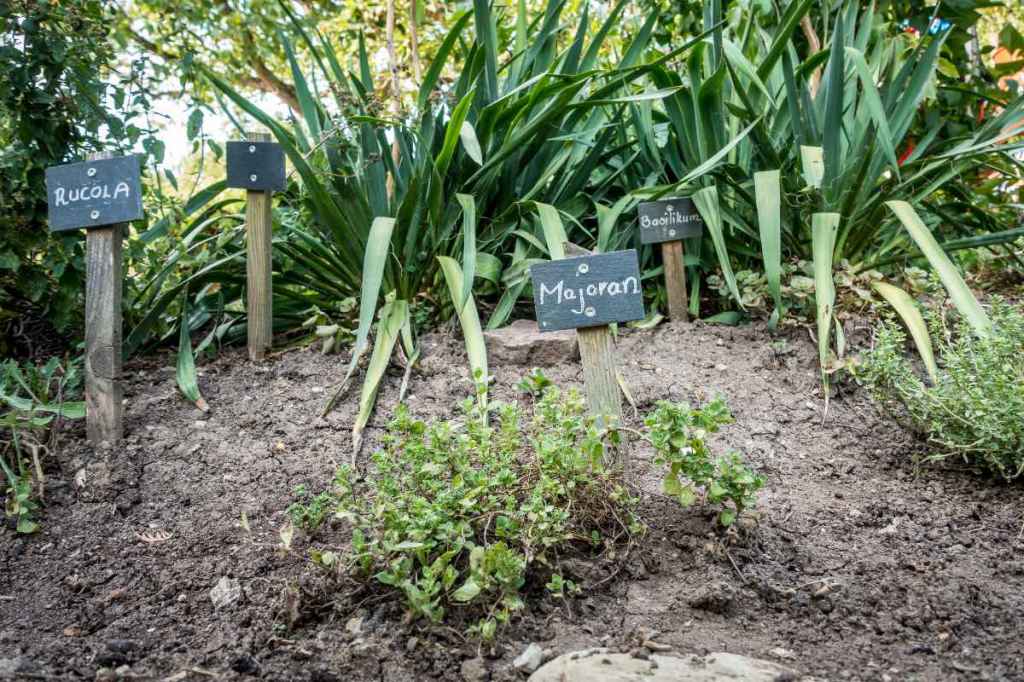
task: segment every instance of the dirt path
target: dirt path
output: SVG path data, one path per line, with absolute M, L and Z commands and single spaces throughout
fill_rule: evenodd
M 539 604 L 507 635 L 504 648 L 483 659 L 494 680 L 519 679 L 510 662 L 531 640 L 556 653 L 599 644 L 628 647 L 638 632 L 657 631 L 659 640 L 683 652 L 728 651 L 781 660 L 805 675 L 838 680 L 1024 679 L 1024 642 L 1018 633 L 1024 613 L 1024 490 L 947 467 L 915 471 L 909 455 L 917 446 L 878 417 L 859 392 L 848 390 L 834 399 L 823 425 L 814 350 L 801 330 L 782 345 L 757 328 L 709 327 L 694 323 L 624 334 L 619 341 L 624 374 L 642 410 L 660 398 L 688 399 L 724 394 L 738 420 L 718 437 L 719 446 L 740 448 L 768 479 L 760 498 L 761 523 L 749 538 L 729 546 L 709 536 L 711 517 L 699 509 L 684 511 L 658 497 L 656 477 L 645 477 L 645 513 L 652 524 L 646 558 L 632 561 L 621 579 L 563 609 Z M 315 589 L 302 560 L 306 538 L 296 538 L 293 556 L 277 552 L 279 530 L 296 484 L 320 490 L 347 457 L 356 397 L 351 396 L 324 420 L 317 416 L 330 387 L 343 373 L 341 359 L 306 350 L 287 353 L 258 368 L 233 351 L 204 368 L 201 386 L 214 411 L 204 416 L 178 397 L 170 361 L 130 367 L 125 446 L 104 454 L 93 454 L 77 431 L 66 436 L 60 470 L 52 472 L 42 533 L 29 539 L 0 533 L 0 669 L 32 679 L 95 679 L 99 668 L 117 668 L 140 679 L 461 680 L 461 662 L 477 653 L 456 634 L 403 624 L 395 606 L 369 604 L 352 615 L 324 607 L 292 632 L 284 628 L 284 588 Z M 412 376 L 410 406 L 419 415 L 446 416 L 469 389 L 458 339 L 435 335 L 426 340 L 422 370 Z M 368 455 L 396 397 L 401 376 L 390 376 L 383 388 L 363 456 Z M 224 576 L 242 585 L 240 603 L 215 610 L 209 590 Z M 494 392 L 507 400 L 527 367 L 498 367 Z M 545 373 L 563 386 L 580 383 L 578 367 L 551 367 Z

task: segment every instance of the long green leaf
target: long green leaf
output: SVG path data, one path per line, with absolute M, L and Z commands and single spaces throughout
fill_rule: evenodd
M 876 139 L 879 139 L 895 174 L 899 179 L 899 166 L 895 150 L 892 134 L 880 95 L 874 81 L 873 76 L 862 53 L 853 47 L 848 47 L 845 54 L 850 58 L 861 81 L 868 110 L 876 125 Z
M 474 17 L 478 44 L 482 47 L 484 54 L 484 71 L 487 102 L 492 102 L 498 98 L 497 69 L 497 58 L 498 44 L 494 22 L 490 10 L 490 0 L 473 0 L 474 9 L 473 13 Z
M 476 234 L 477 224 L 475 200 L 472 195 L 458 193 L 456 197 L 463 210 L 463 238 L 462 284 L 461 291 L 454 301 L 457 312 L 461 310 L 467 303 L 471 295 L 473 282 L 476 275 L 476 260 L 477 256 L 476 243 Z
M 712 238 L 713 245 L 728 288 L 734 299 L 741 309 L 745 309 L 740 296 L 730 260 L 730 256 L 725 240 L 722 217 L 717 187 L 713 185 L 704 188 L 693 194 L 691 198 L 698 210 Z
M 825 174 L 824 151 L 821 147 L 813 146 L 800 146 L 802 174 L 807 185 L 814 188 L 820 188 Z
M 461 326 L 474 384 L 488 381 L 488 368 L 486 348 L 480 321 L 474 299 L 470 296 L 466 299 L 460 299 L 464 288 L 464 281 L 468 279 L 455 260 L 445 256 L 438 257 Z M 477 393 L 484 412 L 486 407 L 486 391 L 482 391 Z
M 812 217 L 812 248 L 817 316 L 817 327 L 820 369 L 823 385 L 827 388 L 829 383 L 827 370 L 829 362 L 832 323 L 835 300 L 835 289 L 833 277 L 833 252 L 840 219 L 839 213 L 814 213 Z
M 361 392 L 358 410 L 352 431 L 353 439 L 352 466 L 355 466 L 355 458 L 361 447 L 364 429 L 372 412 L 381 381 L 388 366 L 396 343 L 409 318 L 409 307 L 406 301 L 398 299 L 386 305 L 381 314 L 381 319 L 368 365 Z
M 535 202 L 538 212 L 547 247 L 548 255 L 551 260 L 559 260 L 565 258 L 564 244 L 568 241 L 566 232 L 557 208 L 549 204 Z
M 476 91 L 470 90 L 458 103 L 452 112 L 451 118 L 448 122 L 442 148 L 436 159 L 436 164 L 438 171 L 443 177 L 446 173 L 453 154 L 462 134 L 462 125 L 466 119 Z
M 395 219 L 379 217 L 374 220 L 364 255 L 363 276 L 360 297 L 359 324 L 348 369 L 341 383 L 324 408 L 323 414 L 330 412 L 340 397 L 344 394 L 360 360 L 368 347 L 368 340 L 384 276 L 384 271 L 390 249 L 392 233 L 395 225 Z
M 483 156 L 481 146 L 474 127 L 469 121 L 463 121 L 460 128 L 459 134 L 463 147 L 472 160 L 479 165 L 483 165 Z
M 893 211 L 937 273 L 957 309 L 964 317 L 978 336 L 989 336 L 992 323 L 954 265 L 911 205 L 903 201 L 889 201 L 885 204 Z
M 421 112 L 426 111 L 431 94 L 446 63 L 447 57 L 459 39 L 467 22 L 471 17 L 471 12 L 465 12 L 453 24 L 430 64 L 425 74 L 418 94 L 417 103 Z
M 187 291 L 182 297 L 182 311 L 180 317 L 180 327 L 176 374 L 179 388 L 184 396 L 198 408 L 205 412 L 210 408 L 198 389 L 197 374 L 191 341 L 189 326 Z
M 910 332 L 933 385 L 938 382 L 938 369 L 934 356 L 933 347 L 926 323 L 916 304 L 909 294 L 897 287 L 884 282 L 874 282 L 873 287 L 896 311 L 900 316 Z
M 775 303 L 775 308 L 769 322 L 769 328 L 774 329 L 783 314 L 781 292 L 781 201 L 782 193 L 779 170 L 755 172 L 754 176 L 756 205 L 757 209 L 762 258 L 769 290 Z

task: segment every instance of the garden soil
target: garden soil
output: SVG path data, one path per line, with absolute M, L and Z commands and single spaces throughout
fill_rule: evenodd
M 773 337 L 759 327 L 732 328 L 679 323 L 644 331 L 623 331 L 618 342 L 622 372 L 641 413 L 659 399 L 698 401 L 724 394 L 737 419 L 713 439 L 717 447 L 741 449 L 768 479 L 759 499 L 759 523 L 732 535 L 715 532 L 710 509 L 684 509 L 661 496 L 644 447 L 630 450 L 634 474 L 645 493 L 641 509 L 651 528 L 638 550 L 616 564 L 579 560 L 571 572 L 582 584 L 598 585 L 566 604 L 534 598 L 493 649 L 464 640 L 462 629 L 406 621 L 399 605 L 370 590 L 363 596 L 342 584 L 333 597 L 308 559 L 310 548 L 340 545 L 345 532 L 340 521 L 311 539 L 298 530 L 285 552 L 281 535 L 296 485 L 320 491 L 348 458 L 358 395 L 350 394 L 325 418 L 319 413 L 348 360 L 307 349 L 279 353 L 260 366 L 231 350 L 202 367 L 201 388 L 213 409 L 205 415 L 179 397 L 170 355 L 135 362 L 126 369 L 126 437 L 122 446 L 98 452 L 86 445 L 81 424 L 67 429 L 47 480 L 42 531 L 31 538 L 0 530 L 0 679 L 307 680 L 524 680 L 511 662 L 533 641 L 552 655 L 597 645 L 630 652 L 645 640 L 683 654 L 726 651 L 775 660 L 797 671 L 795 679 L 862 680 L 1024 680 L 1024 490 L 952 465 L 914 466 L 923 447 L 879 414 L 855 386 L 841 386 L 825 410 L 814 348 L 804 327 Z M 411 375 L 407 402 L 417 416 L 450 417 L 470 389 L 458 333 L 428 335 L 420 365 Z M 403 370 L 397 367 L 384 383 L 359 462 L 365 463 L 398 396 Z M 493 366 L 495 397 L 508 400 L 528 366 Z M 558 384 L 579 386 L 583 378 L 576 364 L 544 368 Z M 864 340 L 865 330 L 850 329 L 850 338 Z

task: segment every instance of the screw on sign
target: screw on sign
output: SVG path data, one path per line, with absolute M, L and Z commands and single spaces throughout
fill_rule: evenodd
M 583 368 L 588 410 L 600 420 L 609 419 L 613 422 L 621 419 L 621 397 L 612 338 L 608 324 L 643 319 L 645 315 L 637 254 L 634 249 L 603 254 L 590 254 L 534 264 L 530 267 L 538 325 L 542 332 L 576 328 Z M 620 468 L 624 466 L 617 452 L 612 454 L 615 460 L 608 463 Z
M 247 133 L 248 141 L 227 142 L 227 186 L 247 190 L 246 213 L 247 257 L 247 329 L 249 357 L 253 360 L 262 360 L 272 343 L 272 318 L 271 249 L 272 231 L 271 192 L 284 189 L 286 183 L 284 153 L 281 145 L 271 142 L 268 133 Z
M 674 198 L 672 199 L 641 203 L 638 208 L 641 242 L 645 244 L 660 243 L 663 258 L 669 317 L 674 320 L 686 321 L 688 317 L 684 259 L 683 239 L 700 238 L 705 223 L 691 200 L 687 198 Z
M 139 160 L 134 156 L 112 157 L 108 154 L 99 154 L 87 161 L 48 168 L 46 174 L 49 225 L 51 231 L 66 231 L 86 227 L 85 389 L 87 433 L 89 441 L 94 444 L 118 442 L 123 436 L 123 388 L 121 383 L 122 333 L 121 307 L 123 280 L 122 239 L 128 223 L 143 217 Z

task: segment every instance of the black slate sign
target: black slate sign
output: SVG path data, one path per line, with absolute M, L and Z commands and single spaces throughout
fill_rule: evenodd
M 596 326 L 645 318 L 637 253 L 634 249 L 614 252 L 569 258 L 533 264 L 530 268 L 533 286 L 536 315 L 541 332 Z
M 49 225 L 51 231 L 63 231 L 86 227 L 96 227 L 137 220 L 143 217 L 139 161 L 134 155 L 68 164 L 46 168 L 45 175 L 47 192 Z
M 228 141 L 227 146 L 227 186 L 256 191 L 276 191 L 285 189 L 285 164 L 283 148 L 276 142 Z
M 704 227 L 704 221 L 690 198 L 676 198 L 638 204 L 641 240 L 644 244 L 674 241 L 700 236 Z

